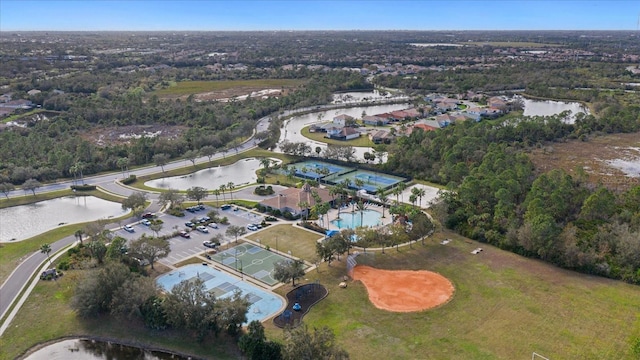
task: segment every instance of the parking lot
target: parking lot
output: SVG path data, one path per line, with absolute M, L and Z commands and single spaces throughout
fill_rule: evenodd
M 264 215 L 252 212 L 247 209 L 240 207 L 233 207 L 223 210 L 209 206 L 204 206 L 204 210 L 199 210 L 193 213 L 185 211 L 185 217 L 179 217 L 162 213 L 156 214 L 158 219 L 163 221 L 162 228 L 157 235 L 169 235 L 177 231 L 184 230 L 189 231 L 190 238 L 185 238 L 178 236 L 170 238 L 171 251 L 168 257 L 160 260 L 159 262 L 168 265 L 174 264 L 197 254 L 201 254 L 207 249 L 203 244 L 204 241 L 212 239 L 215 235 L 220 234 L 223 236 L 222 244 L 236 240 L 235 238 L 226 236 L 225 232 L 230 225 L 242 226 L 246 229 L 249 224 L 262 222 Z M 207 216 L 207 213 L 213 209 L 217 210 L 220 217 L 227 217 L 230 223 L 226 225 L 218 223 L 218 228 L 216 229 L 207 226 L 208 233 L 204 233 L 194 229 L 188 228 L 184 223 L 191 222 L 197 223 L 197 218 Z M 122 228 L 112 231 L 115 235 L 120 236 L 130 241 L 138 238 L 145 234 L 148 236 L 155 236 L 155 233 L 151 230 L 149 226 L 143 225 L 141 220 L 121 225 L 130 225 L 134 232 L 128 232 Z

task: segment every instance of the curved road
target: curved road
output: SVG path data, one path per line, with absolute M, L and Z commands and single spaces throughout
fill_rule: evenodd
M 11 305 L 17 300 L 19 294 L 28 284 L 30 278 L 43 264 L 47 260 L 47 256 L 39 252 L 34 252 L 21 262 L 0 287 L 0 319 L 4 318 Z M 119 185 L 116 181 L 120 174 L 120 172 L 93 176 L 84 178 L 84 182 L 98 186 L 109 192 L 126 197 L 137 191 L 130 188 Z M 346 104 L 330 104 L 284 111 L 279 115 L 286 116 L 302 113 L 320 111 L 331 109 L 344 108 Z M 36 192 L 41 193 L 68 189 L 74 182 L 70 180 L 41 186 Z M 53 254 L 76 242 L 76 237 L 69 236 L 50 244 Z M 253 136 L 228 152 L 237 153 L 244 152 L 257 146 L 258 140 Z M 153 174 L 160 172 L 159 166 L 149 166 L 129 171 L 129 173 L 138 176 Z M 254 134 L 267 131 L 271 121 L 271 116 L 267 116 L 258 120 Z M 252 200 L 259 199 L 252 194 L 253 187 L 237 190 L 237 197 Z M 182 160 L 178 160 L 164 165 L 165 171 L 180 168 L 191 165 Z M 153 212 L 159 211 L 159 206 L 157 202 L 158 197 L 157 193 L 149 193 L 151 202 L 148 211 Z M 9 192 L 8 197 L 26 196 L 22 189 Z M 12 319 L 8 318 L 0 327 L 0 336 Z M 227 152 L 215 153 L 212 159 L 219 159 L 225 157 Z M 196 164 L 210 161 L 208 157 L 196 158 Z M 117 223 L 107 224 L 107 228 L 113 228 L 119 226 Z M 379 102 L 366 102 L 361 105 L 374 105 Z M 389 101 L 380 101 L 384 103 Z

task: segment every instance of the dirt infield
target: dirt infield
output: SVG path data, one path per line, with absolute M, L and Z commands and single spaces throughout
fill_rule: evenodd
M 353 270 L 353 279 L 362 281 L 368 291 L 369 299 L 379 309 L 396 312 L 406 312 L 419 311 L 432 308 L 448 302 L 454 293 L 454 287 L 448 279 L 436 273 L 422 270 L 418 271 L 393 271 L 376 269 L 368 266 L 358 265 Z

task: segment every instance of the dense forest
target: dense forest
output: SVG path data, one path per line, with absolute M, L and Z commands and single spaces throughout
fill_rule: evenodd
M 119 159 L 126 159 L 127 166 L 151 163 L 155 154 L 165 154 L 172 158 L 180 157 L 189 150 L 198 151 L 205 147 L 212 147 L 216 151 L 229 149 L 252 133 L 258 119 L 271 114 L 278 114 L 279 110 L 328 103 L 333 93 L 340 90 L 371 88 L 362 76 L 347 71 L 334 71 L 326 74 L 305 73 L 310 77 L 303 87 L 280 98 L 254 99 L 232 102 L 196 102 L 190 97 L 185 100 L 160 100 L 154 95 L 148 95 L 144 88 L 137 86 L 136 77 L 101 77 L 90 74 L 83 74 L 66 80 L 66 93 L 48 97 L 43 104 L 43 109 L 61 112 L 50 121 L 38 121 L 25 128 L 18 127 L 0 133 L 0 183 L 9 182 L 18 185 L 30 178 L 47 181 L 73 176 L 73 166 L 80 163 L 84 175 L 120 169 Z M 180 127 L 180 135 L 173 139 L 154 137 L 143 137 L 131 139 L 130 143 L 100 144 L 88 139 L 87 132 L 96 127 L 118 127 L 130 125 L 154 125 L 158 124 Z M 101 84 L 111 83 L 112 90 L 101 90 Z
M 538 257 L 563 267 L 640 284 L 640 186 L 618 194 L 600 186 L 594 187 L 579 176 L 574 178 L 562 170 L 554 170 L 548 173 L 536 174 L 534 167 L 526 154 L 527 149 L 550 142 L 581 138 L 584 142 L 597 132 L 636 132 L 640 130 L 640 105 L 622 107 L 615 103 L 603 110 L 604 116 L 596 117 L 591 115 L 578 118 L 574 125 L 562 122 L 562 116 L 521 118 L 507 122 L 500 121 L 468 122 L 434 132 L 413 132 L 410 137 L 401 138 L 389 147 L 389 159 L 385 166 L 387 170 L 410 174 L 416 177 L 448 185 L 453 191 L 444 193 L 444 201 L 433 208 L 442 223 L 468 237 L 525 255 Z

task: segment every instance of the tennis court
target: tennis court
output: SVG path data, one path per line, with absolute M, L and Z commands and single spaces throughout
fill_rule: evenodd
M 370 193 L 375 193 L 379 187 L 386 190 L 401 182 L 406 181 L 407 179 L 391 175 L 362 170 L 357 170 L 331 179 L 331 182 L 339 183 L 345 180 L 349 181 L 350 187 L 359 190 L 363 189 Z M 364 183 L 361 187 L 356 186 L 356 179 L 360 180 Z
M 274 267 L 274 263 L 284 260 L 291 260 L 286 257 L 251 244 L 244 243 L 211 256 L 213 261 L 241 272 L 246 276 L 251 277 L 268 285 L 273 286 L 279 282 L 272 277 Z
M 344 167 L 328 163 L 317 161 L 309 160 L 299 163 L 291 164 L 288 166 L 295 168 L 295 172 L 296 176 L 309 179 L 318 180 L 322 178 L 337 174 L 343 173 L 348 171 L 352 171 L 352 168 Z
M 254 320 L 262 321 L 281 311 L 284 305 L 284 300 L 279 296 L 241 279 L 209 266 L 204 266 L 196 264 L 191 264 L 179 268 L 158 277 L 156 283 L 166 291 L 171 291 L 173 287 L 183 281 L 195 281 L 198 279 L 202 281 L 206 290 L 211 292 L 219 299 L 232 296 L 236 291 L 240 291 L 243 296 L 247 296 L 250 304 L 245 325 Z

